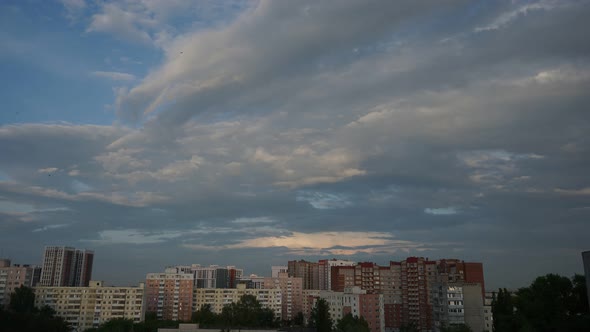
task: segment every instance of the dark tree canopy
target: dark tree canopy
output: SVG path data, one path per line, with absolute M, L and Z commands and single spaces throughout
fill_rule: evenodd
M 9 307 L 11 311 L 18 313 L 31 313 L 35 311 L 35 296 L 33 291 L 30 287 L 22 286 L 16 289 L 10 296 L 10 302 Z
M 315 305 L 312 309 L 309 325 L 316 328 L 317 332 L 328 332 L 332 330 L 333 322 L 332 317 L 331 319 L 329 308 L 329 304 L 325 300 L 320 298 L 316 301 Z
M 337 322 L 336 326 L 338 332 L 370 332 L 369 324 L 363 317 L 353 316 L 350 312 Z
M 25 286 L 21 286 L 14 291 L 10 296 L 10 300 L 8 310 L 0 310 L 0 331 L 5 332 L 36 332 L 40 331 L 49 332 L 69 332 L 71 329 L 69 325 L 63 318 L 55 316 L 55 311 L 47 306 L 37 309 L 34 304 L 34 293 L 32 289 Z
M 441 329 L 441 332 L 473 332 L 471 328 L 467 325 L 465 324 L 451 324 L 453 325 L 446 326 Z
M 535 279 L 529 287 L 522 288 L 512 294 L 505 289 L 500 289 L 493 302 L 492 307 L 494 318 L 494 331 L 505 331 L 509 332 L 516 331 L 563 332 L 590 331 L 590 315 L 588 311 L 588 303 L 586 297 L 586 286 L 582 276 L 575 275 L 572 279 L 554 274 L 549 274 Z

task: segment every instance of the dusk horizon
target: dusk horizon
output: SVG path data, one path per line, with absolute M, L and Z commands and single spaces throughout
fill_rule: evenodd
M 0 3 L 0 256 L 19 264 L 42 264 L 44 246 L 66 246 L 94 250 L 92 278 L 113 285 L 135 285 L 168 266 L 197 264 L 240 267 L 248 274 L 270 275 L 271 266 L 298 260 L 342 259 L 384 265 L 410 257 L 482 262 L 487 290 L 527 287 L 536 277 L 552 273 L 568 277 L 584 273 L 581 252 L 590 250 L 590 110 L 590 44 L 588 40 L 590 5 L 589 1 L 237 1 L 128 0 L 124 1 L 6 1 Z

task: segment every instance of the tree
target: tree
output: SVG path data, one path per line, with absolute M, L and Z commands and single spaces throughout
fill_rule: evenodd
M 227 305 L 222 309 L 221 318 L 225 328 L 239 327 L 240 328 L 272 327 L 276 326 L 275 315 L 273 311 L 267 308 L 263 308 L 259 301 L 252 295 L 243 295 L 237 303 L 231 303 Z
M 302 312 L 298 312 L 295 316 L 293 320 L 293 324 L 296 326 L 300 326 L 300 327 L 304 325 L 304 316 Z
M 516 321 L 515 322 L 514 306 L 512 296 L 507 289 L 499 289 L 498 293 L 494 297 L 492 303 L 493 323 L 494 331 L 500 332 L 503 331 L 512 331 L 517 330 L 515 325 Z
M 19 286 L 21 287 L 15 289 L 15 290 L 10 296 L 10 302 L 9 307 L 13 312 L 20 313 L 33 313 L 35 310 L 35 297 L 34 293 L 32 289 L 23 285 Z
M 418 326 L 413 322 L 411 322 L 407 324 L 403 324 L 400 328 L 400 332 L 419 332 Z
M 338 332 L 370 332 L 369 324 L 363 317 L 353 316 L 350 312 L 337 322 L 336 326 Z
M 513 296 L 506 290 L 500 289 L 492 304 L 492 310 L 494 317 L 494 330 L 498 332 L 525 332 L 529 331 L 542 332 L 559 332 L 590 331 L 590 314 L 588 314 L 588 304 L 585 298 L 585 282 L 582 276 L 575 276 L 571 279 L 554 274 L 549 274 L 535 279 L 529 287 L 520 288 Z
M 203 328 L 211 327 L 215 327 L 219 320 L 218 315 L 213 312 L 210 304 L 203 304 L 199 310 L 193 313 L 192 317 L 192 321 L 199 324 L 199 326 Z
M 467 325 L 465 324 L 451 324 L 453 325 L 446 326 L 441 329 L 441 332 L 473 332 L 471 328 Z
M 329 304 L 325 300 L 320 298 L 316 302 L 311 312 L 309 325 L 316 328 L 317 332 L 327 332 L 332 331 L 333 322 L 330 315 L 329 308 Z

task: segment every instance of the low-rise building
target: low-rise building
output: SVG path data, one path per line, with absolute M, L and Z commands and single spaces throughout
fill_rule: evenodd
M 140 283 L 138 287 L 126 287 L 106 286 L 100 281 L 90 281 L 89 287 L 65 287 L 39 286 L 34 288 L 35 296 L 35 303 L 36 307 L 48 306 L 55 310 L 57 316 L 62 317 L 71 324 L 75 331 L 81 331 L 98 326 L 112 319 L 121 318 L 130 319 L 136 322 L 142 321 L 144 316 L 144 284 Z
M 28 265 L 14 264 L 11 265 L 11 261 L 8 259 L 0 259 L 0 307 L 8 307 L 10 300 L 10 296 L 14 291 L 16 289 L 22 286 L 32 287 L 38 282 L 40 274 L 40 267 Z
M 265 289 L 247 289 L 245 284 L 238 284 L 236 288 L 196 288 L 194 291 L 194 311 L 199 310 L 202 306 L 207 304 L 210 305 L 213 312 L 220 314 L 224 306 L 233 303 L 237 303 L 243 295 L 254 295 L 263 307 L 271 309 L 274 313 L 276 318 L 281 319 L 282 317 L 282 294 L 281 289 L 277 288 Z

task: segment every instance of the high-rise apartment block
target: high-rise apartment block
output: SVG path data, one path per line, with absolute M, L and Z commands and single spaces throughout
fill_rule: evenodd
M 303 282 L 303 289 L 319 289 L 319 264 L 315 262 L 310 262 L 303 260 L 298 261 L 294 260 L 288 262 L 288 275 L 292 277 L 297 277 L 302 278 Z
M 8 259 L 0 259 L 0 307 L 7 307 L 10 301 L 10 296 L 14 291 L 17 288 L 24 286 L 30 287 L 35 286 L 39 279 L 40 271 L 40 267 L 28 265 L 15 264 L 11 265 L 11 261 Z
M 272 266 L 271 269 L 271 277 L 276 278 L 280 277 L 279 276 L 279 273 L 287 273 L 288 271 L 288 267 L 286 266 Z
M 281 292 L 281 303 L 282 307 L 281 316 L 283 320 L 293 320 L 297 314 L 303 310 L 302 285 L 302 279 L 297 277 L 289 277 L 286 272 L 280 272 L 277 277 L 265 278 L 264 280 L 263 289 L 279 289 Z
M 190 321 L 193 309 L 193 300 L 194 278 L 193 273 L 178 273 L 176 268 L 167 268 L 164 273 L 148 273 L 146 277 L 146 312 L 150 312 L 155 313 L 158 319 L 171 320 Z
M 332 274 L 331 272 L 333 267 L 342 266 L 355 266 L 357 262 L 346 260 L 331 259 L 331 260 L 318 260 L 319 280 L 319 290 L 332 290 Z
M 138 287 L 122 287 L 106 286 L 100 281 L 90 281 L 88 287 L 65 287 L 39 286 L 34 288 L 35 296 L 35 306 L 40 307 L 47 305 L 55 310 L 57 316 L 63 317 L 67 322 L 71 324 L 75 331 L 83 331 L 90 328 L 95 328 L 112 319 L 128 319 L 138 322 L 142 321 L 144 316 L 144 284 L 140 283 Z
M 386 330 L 393 331 L 410 324 L 415 325 L 421 331 L 433 331 L 436 327 L 435 322 L 442 321 L 449 324 L 460 321 L 478 330 L 484 328 L 484 282 L 483 267 L 481 263 L 471 263 L 453 259 L 447 259 L 432 261 L 422 257 L 410 257 L 402 261 L 390 262 L 389 266 L 380 266 L 371 262 L 364 262 L 353 264 L 342 262 L 330 265 L 328 260 L 320 261 L 320 283 L 324 288 L 328 283 L 325 273 L 330 272 L 330 290 L 335 293 L 341 293 L 352 287 L 359 287 L 366 295 L 377 294 L 382 295 L 384 324 Z M 469 297 L 464 307 L 456 307 L 448 301 L 460 301 L 462 306 L 465 300 L 448 300 L 444 303 L 438 303 L 435 309 L 434 299 L 441 301 L 442 289 L 453 296 L 455 288 L 463 297 L 467 288 Z M 309 262 L 294 261 L 289 263 L 290 273 L 298 267 L 308 268 Z M 303 296 L 304 310 L 309 308 L 309 300 Z M 473 289 L 479 291 L 473 295 Z
M 222 267 L 217 265 L 211 265 L 207 267 L 197 264 L 193 264 L 189 266 L 179 266 L 173 267 L 179 272 L 193 274 L 195 288 L 235 288 L 238 282 L 243 276 L 243 269 L 240 269 L 233 266 Z
M 74 286 L 81 287 L 88 286 L 91 278 L 93 262 L 94 252 L 89 250 L 81 250 L 70 247 L 60 246 L 48 246 L 45 248 L 40 283 L 41 286 Z

